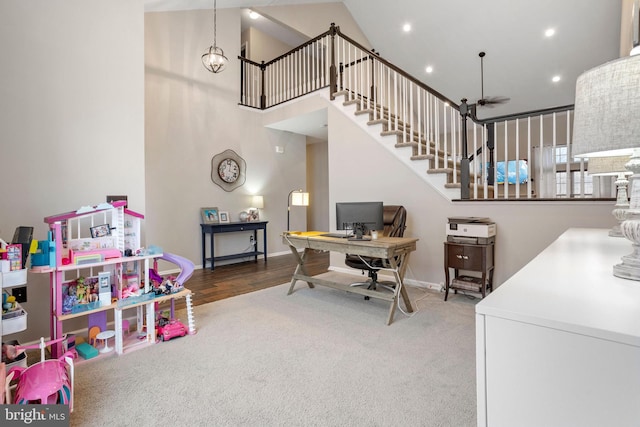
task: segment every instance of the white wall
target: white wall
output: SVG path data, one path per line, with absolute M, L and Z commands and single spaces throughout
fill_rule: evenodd
M 258 111 L 239 107 L 240 68 L 237 57 L 240 51 L 240 9 L 222 9 L 217 12 L 217 42 L 229 59 L 229 65 L 223 72 L 216 74 L 209 73 L 201 64 L 201 56 L 212 42 L 211 24 L 212 10 L 146 13 L 145 18 L 145 57 L 147 188 L 147 243 L 160 245 L 165 251 L 180 254 L 201 266 L 200 207 L 215 207 L 229 212 L 232 220 L 237 220 L 239 212 L 250 207 L 252 195 L 264 195 L 264 203 L 260 218 L 268 220 L 268 245 L 270 254 L 280 251 L 289 251 L 281 245 L 280 232 L 286 229 L 287 197 L 289 190 L 306 182 L 306 141 L 305 136 L 264 128 L 264 114 Z M 232 149 L 247 162 L 246 184 L 228 193 L 211 181 L 211 157 L 227 149 Z M 247 251 L 249 234 L 234 234 L 216 236 L 216 256 Z M 292 218 L 297 228 L 306 228 L 305 216 Z M 276 144 L 288 147 L 283 155 L 275 152 Z
M 107 194 L 127 194 L 131 208 L 139 212 L 145 212 L 144 111 L 144 87 L 143 0 L 3 0 L 0 4 L 0 50 L 3 56 L 0 71 L 0 169 L 4 178 L 0 190 L 0 237 L 9 241 L 18 225 L 35 226 L 34 239 L 46 239 L 44 217 L 77 209 L 81 206 L 103 202 Z M 10 337 L 23 341 L 49 336 L 49 275 L 28 273 L 27 295 L 28 330 Z
M 350 201 L 382 201 L 386 204 L 402 204 L 408 210 L 406 235 L 419 238 L 416 251 L 411 256 L 406 278 L 424 285 L 444 283 L 443 254 L 443 243 L 446 239 L 445 227 L 450 216 L 471 216 L 488 217 L 497 223 L 496 253 L 494 282 L 497 287 L 521 268 L 566 229 L 572 227 L 612 227 L 615 221 L 611 213 L 614 202 L 575 201 L 569 202 L 556 201 L 552 202 L 452 202 L 445 199 L 419 176 L 407 168 L 385 148 L 374 140 L 339 109 L 332 105 L 328 110 L 329 138 L 329 200 L 330 224 L 335 224 L 335 202 Z M 334 269 L 346 269 L 343 255 L 331 254 L 331 264 Z M 395 144 L 394 138 L 388 138 L 389 144 Z
M 328 169 L 328 142 L 309 137 L 307 147 L 307 177 L 308 189 L 311 198 L 310 205 L 307 209 L 307 224 L 308 230 L 329 230 L 329 197 L 328 190 L 329 186 Z
M 339 26 L 342 33 L 347 35 L 362 45 L 366 48 L 370 49 L 371 47 L 368 41 L 342 1 L 333 3 L 324 3 L 297 5 L 275 6 L 269 6 L 254 8 L 259 13 L 285 25 L 298 32 L 312 38 L 321 34 L 329 30 L 331 23 L 334 23 Z

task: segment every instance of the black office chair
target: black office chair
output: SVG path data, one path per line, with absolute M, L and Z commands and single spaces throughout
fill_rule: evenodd
M 391 282 L 378 282 L 378 271 L 382 268 L 386 267 L 386 260 L 380 258 L 376 258 L 347 254 L 345 260 L 346 265 L 353 268 L 368 272 L 369 281 L 353 283 L 349 286 L 365 286 L 369 289 L 374 290 L 379 286 L 389 290 L 394 291 L 395 287 L 395 283 Z M 395 205 L 385 205 L 383 208 L 384 229 L 382 235 L 386 237 L 403 237 L 404 231 L 406 227 L 406 210 L 403 206 Z M 370 299 L 366 296 L 365 299 Z

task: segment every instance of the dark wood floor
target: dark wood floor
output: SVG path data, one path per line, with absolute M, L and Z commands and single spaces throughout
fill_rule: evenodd
M 191 290 L 193 294 L 192 302 L 194 306 L 203 304 L 259 290 L 289 282 L 296 267 L 296 261 L 293 254 L 288 254 L 268 258 L 266 262 L 260 259 L 256 262 L 250 261 L 218 266 L 212 271 L 208 268 L 195 270 L 190 279 L 185 283 L 185 287 Z M 305 266 L 310 275 L 315 275 L 328 271 L 329 261 L 329 252 L 317 253 L 312 252 L 307 255 Z M 182 299 L 176 302 L 176 308 L 181 308 L 184 304 Z

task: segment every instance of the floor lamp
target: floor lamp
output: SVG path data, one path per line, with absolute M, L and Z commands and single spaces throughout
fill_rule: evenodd
M 629 180 L 631 197 L 629 207 L 625 213 L 621 228 L 622 234 L 633 243 L 633 253 L 622 257 L 622 263 L 613 266 L 613 274 L 618 277 L 640 281 L 640 179 L 640 121 L 637 116 L 640 109 L 640 54 L 614 60 L 587 71 L 578 77 L 576 84 L 576 93 L 572 155 L 576 157 L 603 157 L 631 155 L 625 167 L 633 174 Z
M 291 206 L 309 206 L 309 193 L 305 192 L 301 189 L 296 189 L 298 190 L 293 190 L 289 192 L 288 196 L 287 219 L 287 231 L 291 230 L 290 229 L 290 214 Z

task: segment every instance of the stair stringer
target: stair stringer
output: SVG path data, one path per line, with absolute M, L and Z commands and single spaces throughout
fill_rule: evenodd
M 333 101 L 330 99 L 328 90 L 324 91 L 320 91 L 320 96 L 324 97 L 334 107 L 348 117 L 351 121 L 362 129 L 374 140 L 384 147 L 394 156 L 420 177 L 424 181 L 431 186 L 446 199 L 450 201 L 456 199 L 460 198 L 460 188 L 447 188 L 448 180 L 447 173 L 428 173 L 429 167 L 429 159 L 412 159 L 413 151 L 412 147 L 408 145 L 403 147 L 396 147 L 397 139 L 397 135 L 381 135 L 383 128 L 383 124 L 369 124 L 369 114 L 356 114 L 358 107 L 355 103 L 344 105 L 343 96 L 337 96 Z

